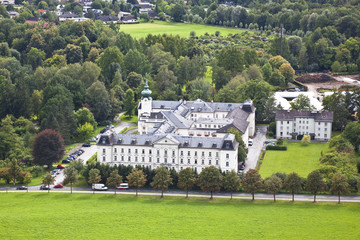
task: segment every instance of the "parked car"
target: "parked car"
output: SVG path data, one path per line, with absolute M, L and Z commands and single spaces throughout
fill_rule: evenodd
M 101 134 L 105 133 L 108 129 L 105 128 L 100 131 Z
M 84 147 L 91 147 L 91 143 L 89 142 L 85 143 L 81 146 Z
M 53 187 L 55 188 L 63 188 L 64 186 L 62 184 L 58 184 Z
M 15 189 L 17 190 L 25 190 L 29 189 L 25 186 L 20 186 Z
M 98 139 L 98 137 L 96 136 L 92 138 L 88 141 L 91 142 L 96 142 Z
M 57 169 L 65 169 L 65 166 L 64 166 L 60 164 L 58 166 L 57 164 Z
M 92 187 L 93 190 L 101 191 L 105 191 L 109 189 L 103 184 L 94 184 Z
M 122 190 L 127 190 L 129 187 L 128 183 L 122 183 L 117 187 L 115 188 Z
M 63 165 L 64 164 L 72 162 L 68 159 L 66 159 L 62 160 Z
M 46 186 L 40 186 L 40 190 L 50 190 L 50 187 Z
M 251 139 L 248 140 L 248 145 L 251 146 L 253 145 L 253 140 Z

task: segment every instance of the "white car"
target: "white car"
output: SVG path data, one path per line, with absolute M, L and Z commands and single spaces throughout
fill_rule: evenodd
M 248 145 L 251 146 L 253 145 L 253 140 L 251 139 L 248 140 Z

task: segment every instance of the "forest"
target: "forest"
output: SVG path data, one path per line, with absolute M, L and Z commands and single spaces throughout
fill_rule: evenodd
M 227 3 L 208 1 L 190 1 L 186 3 L 175 1 L 156 1 L 154 10 L 160 18 L 163 14 L 166 21 L 181 21 L 246 29 L 243 33 L 224 36 L 219 32 L 197 36 L 194 31 L 186 38 L 173 35 L 149 35 L 145 38 L 135 39 L 131 35 L 121 32 L 121 24 L 104 25 L 100 20 L 90 20 L 82 22 L 60 22 L 51 10 L 57 6 L 51 1 L 35 1 L 31 4 L 27 3 L 20 9 L 20 16 L 11 20 L 7 11 L 14 10 L 12 5 L 0 6 L 0 98 L 0 138 L 2 142 L 1 158 L 31 159 L 31 148 L 35 134 L 46 129 L 53 129 L 60 132 L 66 144 L 78 141 L 86 141 L 98 125 L 108 125 L 121 110 L 136 115 L 136 104 L 147 78 L 154 99 L 173 100 L 185 99 L 192 100 L 199 98 L 207 101 L 232 102 L 241 102 L 251 98 L 257 109 L 256 121 L 261 122 L 270 122 L 274 120 L 274 111 L 278 108 L 271 96 L 273 91 L 286 89 L 295 76 L 295 70 L 318 71 L 332 71 L 336 73 L 356 73 L 360 67 L 359 49 L 360 43 L 358 36 L 360 31 L 358 1 L 341 2 L 277 1 L 270 3 L 266 1 L 243 1 Z M 95 9 L 102 9 L 104 13 L 116 15 L 119 11 L 131 11 L 134 16 L 139 9 L 130 9 L 131 3 L 94 1 L 91 6 Z M 37 9 L 48 9 L 38 24 L 24 24 L 25 20 L 38 15 Z M 346 110 L 346 114 L 337 116 L 343 120 L 338 127 L 342 130 L 353 114 L 354 106 Z M 65 9 L 82 15 L 79 3 L 71 2 L 65 3 Z M 327 110 L 336 109 L 343 101 L 341 96 L 328 102 Z M 279 32 L 283 24 L 282 56 L 280 56 L 280 43 Z M 142 15 L 138 16 L 144 21 L 149 21 Z

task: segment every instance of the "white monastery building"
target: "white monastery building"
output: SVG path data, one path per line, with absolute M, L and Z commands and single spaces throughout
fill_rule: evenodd
M 255 135 L 255 108 L 251 100 L 244 103 L 225 103 L 205 102 L 199 99 L 192 101 L 155 101 L 150 97 L 151 92 L 146 81 L 145 88 L 142 92 L 142 98 L 138 106 L 138 135 L 130 134 L 120 134 L 102 135 L 97 144 L 98 149 L 97 158 L 98 162 L 114 165 L 141 165 L 152 169 L 162 166 L 179 171 L 189 166 L 199 173 L 206 167 L 215 166 L 224 171 L 238 170 L 238 144 L 234 135 L 226 132 L 233 127 L 243 134 L 243 141 L 247 145 L 249 137 Z
M 331 133 L 333 118 L 333 112 L 327 111 L 317 111 L 295 110 L 277 110 L 275 119 L 276 121 L 276 138 L 296 139 L 301 140 L 302 135 L 310 135 L 312 140 L 324 141 L 328 141 L 331 137 Z

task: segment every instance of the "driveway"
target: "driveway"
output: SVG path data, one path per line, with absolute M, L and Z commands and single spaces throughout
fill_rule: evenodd
M 244 169 L 245 174 L 249 169 L 255 169 L 259 158 L 264 145 L 264 143 L 266 139 L 267 126 L 255 126 L 257 127 L 257 131 L 255 136 L 253 139 L 253 145 L 248 147 L 248 152 L 245 170 Z

